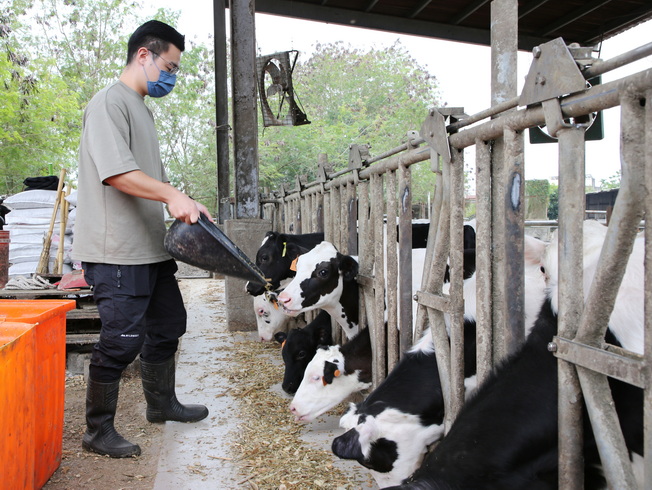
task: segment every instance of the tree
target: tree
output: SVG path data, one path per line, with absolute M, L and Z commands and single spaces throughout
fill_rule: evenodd
M 29 38 L 31 29 L 28 23 L 22 20 L 29 6 L 27 1 L 14 0 L 12 4 L 0 10 L 0 38 L 3 54 L 0 58 L 0 131 L 0 174 L 4 177 L 0 181 L 0 194 L 11 194 L 22 190 L 24 178 L 55 172 L 54 169 L 67 165 L 78 142 L 79 126 L 79 111 L 76 95 L 53 70 L 53 58 L 34 56 L 25 46 L 24 40 Z
M 353 143 L 368 144 L 372 155 L 382 153 L 407 141 L 407 131 L 419 129 L 430 107 L 440 105 L 436 79 L 415 61 L 399 42 L 385 49 L 372 49 L 366 52 L 338 43 L 318 45 L 314 54 L 306 61 L 297 63 L 293 77 L 295 91 L 312 124 L 298 127 L 270 127 L 262 129 L 259 135 L 260 185 L 276 189 L 280 182 L 293 182 L 296 176 L 306 174 L 311 178 L 315 175 L 319 153 L 327 153 L 336 170 L 347 167 L 349 145 Z M 434 176 L 427 165 L 413 166 L 419 189 L 419 198 L 426 200 L 427 191 L 433 191 Z
M 549 220 L 558 220 L 559 200 L 559 189 L 557 185 L 550 185 L 550 191 L 548 207 L 548 211 L 547 215 Z
M 615 174 L 611 176 L 607 179 L 602 179 L 600 185 L 600 189 L 603 190 L 615 189 L 620 188 L 621 176 L 621 172 L 619 169 Z

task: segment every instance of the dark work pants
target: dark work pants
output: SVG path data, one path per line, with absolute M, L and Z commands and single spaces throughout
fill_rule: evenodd
M 151 363 L 159 363 L 168 359 L 176 353 L 179 338 L 185 333 L 187 316 L 175 274 L 177 267 L 174 259 L 164 262 L 142 265 L 122 265 L 83 263 L 86 281 L 93 287 L 94 297 L 102 323 L 99 342 L 94 346 L 90 364 L 90 379 L 101 382 L 112 382 L 119 379 L 123 370 L 140 354 L 142 359 Z

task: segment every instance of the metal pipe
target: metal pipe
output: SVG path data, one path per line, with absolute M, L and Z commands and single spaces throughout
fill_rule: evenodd
M 558 302 L 559 306 L 558 323 L 558 335 L 568 338 L 574 338 L 582 313 L 584 300 L 583 295 L 583 234 L 576 232 L 583 227 L 585 200 L 584 194 L 585 178 L 585 128 L 575 126 L 558 131 L 559 149 L 560 194 L 566 197 L 560 201 L 559 212 L 559 231 L 561 239 L 558 244 L 559 254 L 558 269 L 559 279 Z M 558 360 L 559 466 L 558 478 L 560 488 L 583 489 L 583 472 L 576 470 L 583 466 L 583 437 L 582 414 L 582 394 L 574 364 Z
M 645 130 L 640 121 L 644 120 L 645 110 L 641 103 L 642 95 L 632 88 L 622 95 L 621 106 L 621 161 L 623 166 L 621 185 L 596 271 L 585 304 L 585 310 L 575 340 L 588 345 L 600 345 L 605 333 L 618 291 L 638 230 L 638 225 L 643 215 L 643 208 L 647 195 L 645 187 Z M 627 488 L 633 488 L 635 483 L 627 451 L 605 375 L 589 372 L 583 368 L 577 368 L 584 395 L 587 400 L 587 409 L 595 428 L 594 432 L 606 476 L 612 487 L 623 485 Z
M 388 371 L 392 370 L 399 360 L 401 351 L 400 333 L 407 328 L 407 324 L 402 323 L 402 313 L 403 304 L 399 305 L 401 275 L 397 248 L 402 247 L 398 241 L 400 233 L 397 233 L 398 213 L 398 204 L 397 200 L 398 190 L 398 185 L 396 172 L 388 172 L 386 182 L 386 194 L 387 206 L 386 253 L 387 275 L 386 279 L 387 313 L 387 357 Z
M 479 384 L 486 380 L 493 369 L 493 341 L 491 291 L 492 277 L 491 273 L 492 251 L 492 232 L 491 219 L 492 211 L 491 188 L 491 146 L 488 142 L 476 140 L 476 183 L 478 200 L 476 204 L 476 283 L 477 310 L 476 314 L 477 360 L 477 379 Z
M 604 61 L 597 61 L 582 73 L 585 79 L 590 79 L 646 57 L 652 55 L 652 42 L 646 44 L 614 57 Z

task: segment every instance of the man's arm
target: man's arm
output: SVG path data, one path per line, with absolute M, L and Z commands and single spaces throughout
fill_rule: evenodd
M 151 177 L 139 170 L 136 170 L 116 175 L 105 179 L 105 183 L 127 194 L 138 197 L 162 202 L 168 205 L 168 210 L 171 216 L 190 224 L 197 222 L 200 212 L 212 219 L 208 209 L 203 205 L 195 201 L 169 184 L 161 182 Z

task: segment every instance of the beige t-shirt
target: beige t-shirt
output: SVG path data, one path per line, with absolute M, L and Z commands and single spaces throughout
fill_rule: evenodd
M 156 201 L 131 196 L 103 183 L 109 177 L 138 169 L 151 177 L 164 182 L 168 180 L 161 161 L 158 140 L 152 113 L 143 102 L 145 98 L 118 80 L 96 94 L 89 103 L 84 114 L 79 156 L 78 183 L 78 198 L 72 255 L 74 259 L 89 262 L 126 265 L 156 263 L 170 258 L 163 245 L 165 228 L 163 203 Z

